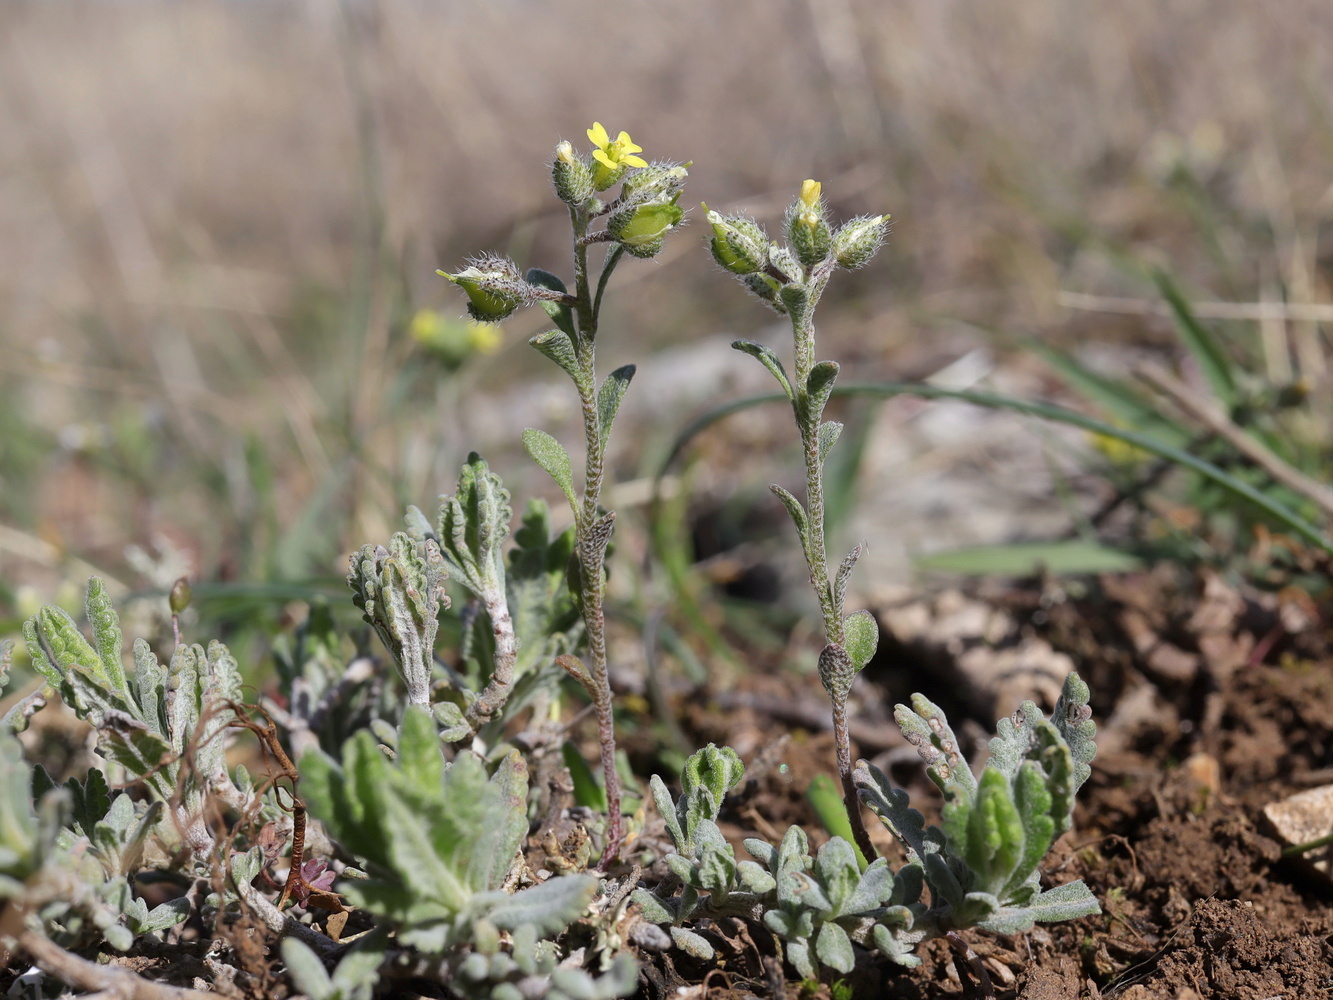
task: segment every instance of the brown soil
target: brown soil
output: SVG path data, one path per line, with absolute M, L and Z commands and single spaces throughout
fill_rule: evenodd
M 1093 689 L 1100 750 L 1070 833 L 1059 843 L 1045 870 L 1053 882 L 1083 877 L 1103 903 L 1102 915 L 1045 927 L 1012 939 L 972 932 L 967 937 L 1003 999 L 1281 1000 L 1333 996 L 1333 884 L 1282 854 L 1276 831 L 1265 825 L 1263 806 L 1333 780 L 1333 678 L 1329 629 L 1306 600 L 1301 616 L 1276 597 L 1232 590 L 1217 579 L 1176 581 L 1165 573 L 1102 581 L 1080 600 L 1056 600 L 1038 586 L 989 595 L 989 603 L 1017 617 L 1027 638 L 1038 636 L 1069 656 Z M 770 734 L 791 729 L 790 712 L 766 712 L 775 704 L 814 703 L 823 692 L 795 684 L 767 679 L 742 696 L 725 695 L 726 714 L 695 708 L 692 726 L 705 739 L 767 741 L 774 751 L 745 754 L 762 762 L 729 814 L 732 836 L 776 836 L 791 821 L 818 828 L 800 793 L 812 773 L 829 770 L 831 740 L 823 733 L 774 745 Z M 717 928 L 731 954 L 692 997 L 830 996 L 781 983 L 769 947 L 734 928 Z M 924 967 L 907 972 L 885 967 L 847 984 L 858 997 L 928 998 L 979 995 L 973 983 L 960 980 L 949 949 L 933 944 L 923 949 Z M 926 676 L 890 635 L 880 653 L 897 659 L 893 669 L 871 666 L 859 696 L 871 720 L 887 718 L 887 707 Z M 650 995 L 705 981 L 709 968 L 682 967 L 655 970 Z M 930 802 L 907 755 L 889 748 L 879 755 L 920 802 Z M 965 717 L 946 664 L 934 663 L 934 698 Z M 952 715 L 957 729 L 980 736 L 980 728 Z

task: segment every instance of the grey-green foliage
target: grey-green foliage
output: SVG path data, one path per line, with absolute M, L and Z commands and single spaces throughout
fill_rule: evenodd
M 380 981 L 380 967 L 386 956 L 387 935 L 380 928 L 360 938 L 341 959 L 330 976 L 322 961 L 309 946 L 290 936 L 282 941 L 282 956 L 288 971 L 299 990 L 312 1000 L 371 1000 Z
M 464 633 L 459 653 L 460 674 L 451 677 L 455 691 L 445 699 L 476 718 L 479 702 L 493 701 L 477 721 L 490 724 L 484 736 L 496 736 L 506 720 L 526 706 L 538 692 L 557 683 L 563 674 L 552 665 L 556 656 L 574 650 L 581 634 L 581 621 L 565 581 L 574 543 L 573 528 L 558 535 L 552 533 L 549 507 L 541 500 L 530 501 L 508 546 L 512 515 L 510 496 L 500 480 L 475 453 L 463 467 L 455 494 L 442 497 L 434 525 L 415 507 L 408 508 L 407 531 L 419 548 L 436 544 L 452 578 L 466 588 L 481 606 Z
M 91 642 L 62 608 L 46 606 L 23 626 L 33 666 L 79 717 L 95 728 L 98 751 L 115 771 L 115 782 L 142 782 L 149 792 L 148 800 L 136 801 L 126 794 L 111 796 L 107 776 L 97 769 L 57 790 L 42 768 L 30 773 L 30 787 L 41 804 L 36 814 L 50 817 L 51 832 L 38 852 L 44 863 L 25 899 L 38 908 L 48 932 L 66 941 L 80 941 L 94 931 L 117 949 L 129 948 L 135 936 L 171 927 L 188 916 L 188 904 L 181 899 L 149 910 L 133 893 L 132 882 L 145 865 L 145 851 L 156 841 L 171 850 L 185 848 L 193 874 L 207 877 L 217 840 L 208 823 L 208 799 L 216 795 L 233 808 L 273 819 L 279 812 L 272 801 L 234 783 L 225 760 L 225 734 L 242 694 L 238 665 L 223 644 L 177 646 L 168 665 L 162 665 L 144 640 L 133 644 L 134 671 L 126 672 L 120 623 L 101 582 L 94 577 L 87 587 L 86 612 L 93 629 Z
M 716 822 L 723 795 L 743 777 L 743 766 L 733 749 L 710 746 L 690 757 L 682 775 L 682 797 L 674 802 L 659 777 L 652 778 L 652 791 L 677 852 L 665 858 L 674 880 L 653 891 L 638 889 L 632 897 L 648 921 L 666 925 L 676 945 L 700 958 L 713 957 L 713 947 L 696 928 L 701 917 L 741 916 L 760 921 L 783 942 L 787 957 L 801 975 L 812 979 L 816 974 L 812 957 L 840 972 L 850 972 L 856 961 L 852 941 L 869 948 L 878 946 L 874 935 L 888 936 L 894 947 L 879 950 L 903 962 L 902 952 L 927 934 L 915 924 L 926 908 L 919 901 L 922 882 L 912 874 L 892 874 L 883 858 L 860 872 L 850 843 L 834 837 L 814 859 L 807 854 L 807 838 L 799 827 L 790 828 L 778 847 L 751 838 L 744 847 L 757 861 L 737 860 Z M 679 896 L 671 887 L 679 882 Z
M 367 545 L 352 557 L 347 581 L 353 592 L 353 601 L 389 651 L 405 683 L 410 704 L 426 708 L 430 703 L 433 654 L 440 608 L 449 606 L 444 592 L 445 564 L 438 542 L 432 539 L 417 541 L 406 532 L 396 532 L 387 547 Z
M 527 1000 L 538 997 L 548 1000 L 612 1000 L 630 995 L 637 986 L 638 970 L 634 959 L 625 951 L 618 954 L 607 971 L 597 976 L 575 965 L 560 966 L 558 950 L 553 942 L 539 939 L 537 928 L 531 925 L 521 925 L 512 932 L 510 950 L 500 950 L 498 936 L 480 943 L 478 949 L 462 960 L 450 986 L 468 1000 Z
M 389 759 L 369 732 L 359 733 L 344 746 L 341 765 L 317 751 L 301 758 L 302 791 L 310 811 L 346 849 L 354 854 L 370 878 L 344 884 L 343 890 L 353 903 L 394 923 L 401 943 L 435 954 L 471 944 L 479 922 L 507 931 L 529 923 L 544 936 L 556 935 L 584 912 L 597 886 L 591 876 L 562 876 L 512 894 L 500 889 L 527 832 L 527 766 L 516 753 L 505 758 L 491 777 L 478 757 L 465 751 L 450 766 L 444 761 L 434 719 L 427 713 L 409 709 L 402 722 L 394 760 Z
M 941 827 L 928 826 L 902 790 L 893 788 L 882 773 L 869 766 L 858 767 L 855 778 L 862 797 L 906 848 L 909 866 L 919 868 L 932 894 L 931 919 L 945 930 L 975 926 L 1007 935 L 1030 929 L 1034 923 L 1064 920 L 1100 912 L 1097 901 L 1081 880 L 1042 891 L 1038 867 L 1056 838 L 1071 826 L 1075 792 L 1086 778 L 1095 748 L 1086 684 L 1071 674 L 1050 720 L 1028 701 L 1009 720 L 1002 720 L 990 745 L 991 755 L 979 780 L 972 774 L 940 709 L 925 698 L 915 695 L 912 707 L 897 705 L 896 720 L 927 765 L 927 772 L 945 796 Z

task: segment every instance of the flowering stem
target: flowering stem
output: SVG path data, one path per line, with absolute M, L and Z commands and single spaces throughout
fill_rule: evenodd
M 815 364 L 813 313 L 827 281 L 827 274 L 816 273 L 811 277 L 808 296 L 801 310 L 790 312 L 795 344 L 795 376 L 793 408 L 800 433 L 806 472 L 806 500 L 808 531 L 803 541 L 812 586 L 819 600 L 827 643 L 843 645 L 846 640 L 842 608 L 837 606 L 829 578 L 825 534 L 825 513 L 819 440 L 822 412 L 814 411 L 808 389 L 808 381 Z M 852 776 L 852 762 L 845 700 L 834 695 L 832 699 L 832 718 L 836 747 L 836 755 L 845 806 L 857 846 L 866 858 L 877 856 L 863 822 L 859 797 Z
M 582 613 L 588 640 L 594 706 L 598 722 L 601 761 L 609 815 L 604 852 L 600 864 L 604 869 L 618 857 L 623 839 L 621 808 L 622 795 L 616 764 L 616 748 L 605 630 L 602 576 L 605 544 L 595 537 L 603 475 L 604 444 L 598 410 L 595 359 L 595 342 L 601 298 L 607 279 L 622 255 L 618 247 L 609 252 L 593 299 L 590 288 L 586 247 L 593 241 L 586 235 L 591 216 L 585 207 L 570 208 L 574 231 L 574 275 L 578 339 L 576 346 L 578 373 L 575 383 L 580 396 L 586 450 L 584 487 L 581 508 L 576 518 L 576 533 L 581 582 Z

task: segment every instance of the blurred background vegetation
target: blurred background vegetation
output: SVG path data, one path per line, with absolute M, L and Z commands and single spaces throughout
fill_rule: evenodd
M 1303 468 L 1329 481 L 1327 305 L 1333 298 L 1333 7 L 1324 0 L 1023 0 L 986 4 L 960 0 L 582 0 L 572 3 L 357 0 L 18 3 L 0 6 L 0 632 L 97 571 L 122 595 L 158 592 L 188 572 L 211 623 L 275 626 L 321 592 L 339 596 L 347 552 L 393 531 L 407 502 L 428 506 L 477 447 L 521 496 L 546 487 L 515 445 L 524 421 L 558 430 L 573 406 L 555 372 L 524 343 L 545 317 L 521 314 L 496 337 L 463 325 L 461 297 L 433 273 L 485 248 L 567 274 L 566 221 L 542 167 L 559 138 L 582 143 L 591 122 L 629 131 L 650 157 L 694 161 L 685 202 L 774 219 L 805 177 L 821 178 L 837 217 L 887 210 L 896 221 L 889 247 L 869 269 L 834 282 L 823 311 L 824 353 L 844 360 L 858 378 L 922 378 L 972 358 L 971 383 L 1066 399 L 1072 375 L 1022 345 L 1034 339 L 1085 371 L 1119 379 L 1139 357 L 1186 358 L 1148 271 L 1162 267 L 1205 319 L 1215 302 L 1248 304 L 1219 328 L 1229 365 L 1275 392 L 1297 384 L 1304 409 Z M 697 222 L 654 263 L 621 268 L 604 316 L 604 369 L 628 361 L 694 372 L 736 335 L 764 339 L 773 321 L 710 266 Z M 625 408 L 615 475 L 630 486 L 611 502 L 631 506 L 700 399 L 674 401 L 670 381 L 637 383 Z M 782 422 L 764 419 L 699 447 L 714 458 L 747 451 L 758 488 L 778 473 L 767 442 L 788 440 Z M 876 507 L 879 486 L 862 490 L 861 533 L 916 531 L 903 514 Z M 977 520 L 1012 471 L 974 455 Z M 691 480 L 724 507 L 745 462 Z M 1041 493 L 1054 496 L 1066 480 L 1040 469 Z M 893 558 L 901 547 L 870 537 L 872 557 Z

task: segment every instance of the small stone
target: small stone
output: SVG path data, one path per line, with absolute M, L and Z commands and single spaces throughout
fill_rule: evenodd
M 1333 783 L 1299 793 L 1263 807 L 1263 814 L 1279 842 L 1284 848 L 1308 843 L 1333 833 Z M 1329 881 L 1333 881 L 1333 843 L 1306 852 L 1300 856 L 1302 861 Z

